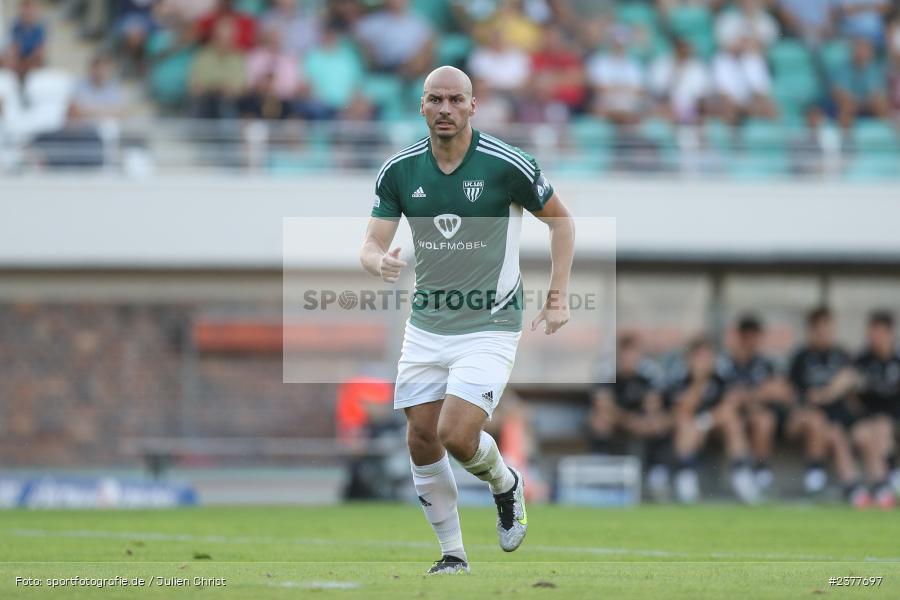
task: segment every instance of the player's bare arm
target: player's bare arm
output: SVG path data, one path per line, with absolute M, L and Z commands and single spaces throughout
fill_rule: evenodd
M 550 230 L 551 276 L 547 299 L 541 311 L 531 324 L 533 331 L 543 322 L 545 334 L 549 335 L 554 333 L 569 321 L 570 315 L 568 304 L 568 289 L 574 253 L 575 227 L 570 212 L 555 192 L 542 209 L 533 213 L 538 218 L 548 225 Z
M 372 217 L 369 222 L 364 242 L 360 252 L 360 260 L 364 269 L 373 275 L 381 277 L 386 283 L 395 283 L 399 278 L 401 270 L 406 266 L 406 262 L 399 258 L 400 250 L 399 246 L 388 252 L 391 243 L 398 227 L 398 221 L 376 218 Z

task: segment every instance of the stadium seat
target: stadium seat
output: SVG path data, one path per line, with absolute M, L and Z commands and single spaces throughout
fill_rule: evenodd
M 785 71 L 777 73 L 773 81 L 772 95 L 784 113 L 793 115 L 802 114 L 807 106 L 817 100 L 820 95 L 819 81 L 814 72 L 799 69 L 795 72 Z
M 448 34 L 442 36 L 438 42 L 436 52 L 437 64 L 448 65 L 462 65 L 473 47 L 473 43 L 470 37 L 460 34 Z
M 712 14 L 707 8 L 701 6 L 686 5 L 674 7 L 669 11 L 667 23 L 668 27 L 674 35 L 686 38 L 693 46 L 698 55 L 708 58 L 714 53 L 715 49 Z
M 603 120 L 591 117 L 575 118 L 570 124 L 569 128 L 573 141 L 578 148 L 589 150 L 595 149 L 599 146 L 609 146 L 614 138 L 614 129 L 611 124 Z
M 890 124 L 876 119 L 862 119 L 855 125 L 853 133 L 855 152 L 847 167 L 845 175 L 847 179 L 854 181 L 864 181 L 880 179 L 895 179 L 900 177 L 900 141 L 896 132 Z
M 840 68 L 849 62 L 851 54 L 850 44 L 845 40 L 838 39 L 829 42 L 822 47 L 821 52 L 821 58 L 828 74 L 832 75 Z
M 801 41 L 788 39 L 776 42 L 769 51 L 768 57 L 772 67 L 776 74 L 781 73 L 791 73 L 800 70 L 807 70 L 812 71 L 812 58 L 807 47 Z
M 255 16 L 260 16 L 265 12 L 268 3 L 264 0 L 239 0 L 235 3 L 235 7 L 240 11 Z
M 678 158 L 678 145 L 675 131 L 671 124 L 665 120 L 656 118 L 652 118 L 642 122 L 639 127 L 639 134 L 644 138 L 651 141 L 658 147 L 660 157 L 665 168 L 672 168 L 677 166 Z
M 783 124 L 765 120 L 750 119 L 741 127 L 740 138 L 743 147 L 734 161 L 730 170 L 733 175 L 740 178 L 763 178 L 785 174 L 789 167 L 787 141 L 787 130 Z
M 374 104 L 379 108 L 382 118 L 393 119 L 402 116 L 403 112 L 401 107 L 404 89 L 403 83 L 396 77 L 389 75 L 375 75 L 369 74 L 364 80 L 362 86 L 362 93 Z
M 196 50 L 188 48 L 167 57 L 154 66 L 149 77 L 149 85 L 152 95 L 157 102 L 167 106 L 178 106 L 186 99 L 191 68 L 194 62 Z
M 449 24 L 453 23 L 454 19 L 450 7 L 450 2 L 447 0 L 413 0 L 410 7 L 412 11 L 428 19 L 437 30 L 442 30 Z
M 618 21 L 629 25 L 640 26 L 653 30 L 657 30 L 657 12 L 651 5 L 643 2 L 626 2 L 618 6 L 616 10 L 616 17 Z

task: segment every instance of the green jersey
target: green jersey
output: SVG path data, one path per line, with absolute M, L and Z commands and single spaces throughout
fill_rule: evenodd
M 451 174 L 445 174 L 438 167 L 431 148 L 430 138 L 423 139 L 389 158 L 378 173 L 372 217 L 393 220 L 405 216 L 410 224 L 414 243 L 416 284 L 413 296 L 411 324 L 432 333 L 448 335 L 485 331 L 520 331 L 522 327 L 523 290 L 519 266 L 519 242 L 523 208 L 533 212 L 541 210 L 554 191 L 532 156 L 491 136 L 473 130 L 472 142 L 462 162 Z

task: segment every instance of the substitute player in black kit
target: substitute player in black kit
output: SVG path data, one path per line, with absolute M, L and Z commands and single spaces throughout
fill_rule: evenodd
M 797 392 L 802 409 L 814 420 L 816 413 L 826 421 L 820 442 L 824 451 L 823 456 L 830 452 L 836 472 L 850 502 L 857 507 L 863 507 L 871 501 L 867 489 L 860 482 L 850 443 L 850 432 L 860 415 L 853 401 L 852 393 L 857 386 L 858 380 L 848 353 L 834 343 L 832 314 L 827 307 L 818 307 L 807 314 L 807 345 L 799 349 L 791 361 L 790 378 Z M 827 475 L 822 464 L 813 463 L 808 470 L 805 483 L 807 491 L 815 492 L 823 490 L 827 483 Z M 818 434 L 818 430 L 812 430 L 810 434 Z
M 668 471 L 666 464 L 670 447 L 673 424 L 671 414 L 666 410 L 662 393 L 662 374 L 657 366 L 642 355 L 638 339 L 632 335 L 624 335 L 619 339 L 614 383 L 605 383 L 598 385 L 593 394 L 589 423 L 590 434 L 593 450 L 602 454 L 610 451 L 610 439 L 617 433 L 623 433 L 634 439 L 642 440 L 645 444 L 648 486 L 652 495 L 659 500 L 666 495 L 668 484 Z
M 885 311 L 876 311 L 870 317 L 867 332 L 867 347 L 854 363 L 860 378 L 859 393 L 863 408 L 863 417 L 853 426 L 852 435 L 854 445 L 860 453 L 869 480 L 873 502 L 883 508 L 893 508 L 896 504 L 896 495 L 889 482 L 891 464 L 895 449 L 894 440 L 895 428 L 900 416 L 900 357 L 896 345 L 893 316 Z

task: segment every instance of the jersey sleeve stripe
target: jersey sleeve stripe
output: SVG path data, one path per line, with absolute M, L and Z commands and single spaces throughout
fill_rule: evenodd
M 398 156 L 386 164 L 386 165 L 382 170 L 376 182 L 376 191 L 380 185 L 382 180 L 387 173 L 391 166 L 407 158 L 423 154 L 427 151 L 427 147 L 423 147 L 416 151 L 406 153 Z
M 527 171 L 518 163 L 504 154 L 491 150 L 485 146 L 479 145 L 476 149 L 476 151 L 497 157 L 505 161 L 514 166 L 524 174 L 532 184 L 534 181 L 534 174 Z
M 525 168 L 533 173 L 535 170 L 533 165 L 520 155 L 514 151 L 504 147 L 500 144 L 489 139 L 482 138 L 479 142 L 488 147 L 508 155 L 517 161 Z
M 379 186 L 384 174 L 391 165 L 394 164 L 394 160 L 410 152 L 418 150 L 427 146 L 428 137 L 414 144 L 389 157 L 385 162 L 379 172 L 377 179 Z

